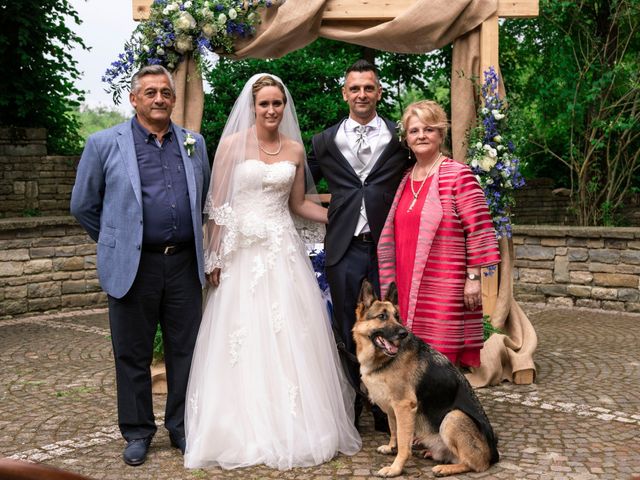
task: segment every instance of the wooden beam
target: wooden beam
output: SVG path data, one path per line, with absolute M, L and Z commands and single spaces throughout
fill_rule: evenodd
M 499 18 L 497 14 L 482 22 L 480 30 L 480 72 L 475 72 L 480 75 L 492 65 L 497 71 L 499 59 Z M 484 78 L 480 77 L 480 82 L 482 82 Z
M 399 15 L 416 2 L 416 0 L 327 0 L 323 18 L 325 20 L 357 21 L 364 20 L 376 20 L 380 22 L 389 21 Z M 524 18 L 537 16 L 539 11 L 539 0 L 498 0 L 498 16 L 504 18 Z M 148 18 L 150 6 L 153 0 L 132 0 L 133 19 L 137 21 Z

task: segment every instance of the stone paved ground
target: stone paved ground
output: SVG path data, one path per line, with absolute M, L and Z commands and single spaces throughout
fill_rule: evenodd
M 219 470 L 184 470 L 179 452 L 169 446 L 168 434 L 161 428 L 155 438 L 147 462 L 141 467 L 127 467 L 121 460 L 123 442 L 115 425 L 114 377 L 107 319 L 104 311 L 88 311 L 0 321 L 0 456 L 44 463 L 80 473 L 96 479 L 161 479 L 268 478 L 290 479 L 373 478 L 373 474 L 391 459 L 375 453 L 375 448 L 386 440 L 385 436 L 374 431 L 369 416 L 363 421 L 363 450 L 353 457 L 339 456 L 323 466 L 281 472 L 262 467 L 226 472 Z M 526 306 L 539 336 L 539 347 L 536 357 L 538 375 L 536 384 L 528 386 L 507 384 L 477 391 L 500 439 L 501 462 L 481 474 L 467 474 L 449 478 L 468 479 L 629 479 L 640 476 L 640 315 L 584 310 L 541 309 L 535 306 Z M 432 461 L 414 457 L 408 462 L 404 478 L 432 478 Z M 162 412 L 164 396 L 156 396 L 156 412 Z

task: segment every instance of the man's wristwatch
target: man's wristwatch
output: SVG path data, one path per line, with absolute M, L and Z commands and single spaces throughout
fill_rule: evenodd
M 467 273 L 466 275 L 467 279 L 472 280 L 480 280 L 480 275 L 473 273 Z

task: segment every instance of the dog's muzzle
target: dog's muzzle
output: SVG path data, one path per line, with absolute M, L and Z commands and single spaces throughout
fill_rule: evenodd
M 392 357 L 396 356 L 399 351 L 400 342 L 408 336 L 408 331 L 403 327 L 399 327 L 397 328 L 389 328 L 377 329 L 370 334 L 370 339 L 376 347 L 382 350 L 385 355 Z

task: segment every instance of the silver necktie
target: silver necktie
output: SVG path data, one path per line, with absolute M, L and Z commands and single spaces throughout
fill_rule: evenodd
M 356 151 L 359 157 L 361 153 L 369 153 L 371 150 L 367 134 L 369 126 L 363 125 L 358 125 L 354 130 L 356 134 Z

